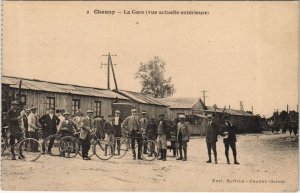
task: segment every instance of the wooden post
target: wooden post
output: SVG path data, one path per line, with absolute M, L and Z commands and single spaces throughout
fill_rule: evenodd
M 108 69 L 107 74 L 107 89 L 111 90 L 110 89 L 110 64 L 109 66 L 110 58 L 110 53 L 108 53 L 108 58 L 107 71 Z
M 114 80 L 115 86 L 116 91 L 118 92 L 118 88 L 116 79 L 114 70 L 112 60 L 110 54 L 109 56 L 109 60 L 112 70 Z

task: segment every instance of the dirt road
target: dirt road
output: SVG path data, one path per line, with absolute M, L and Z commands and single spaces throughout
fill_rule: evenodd
M 90 161 L 84 161 L 78 156 L 73 159 L 69 159 L 45 155 L 35 162 L 26 162 L 19 160 L 15 161 L 7 160 L 2 160 L 2 190 L 20 190 L 27 191 L 31 190 L 72 191 L 296 191 L 298 188 L 298 137 L 283 134 L 273 135 L 269 133 L 262 134 L 251 134 L 238 136 L 237 148 L 240 165 L 226 164 L 222 139 L 217 143 L 218 157 L 219 165 L 205 163 L 207 159 L 207 151 L 204 137 L 196 137 L 190 140 L 188 151 L 188 162 L 176 161 L 169 152 L 166 162 L 156 160 L 151 162 L 131 160 L 131 151 L 123 158 L 119 160 L 113 158 L 107 161 L 102 161 L 95 157 Z M 232 161 L 232 152 L 230 152 L 231 159 Z

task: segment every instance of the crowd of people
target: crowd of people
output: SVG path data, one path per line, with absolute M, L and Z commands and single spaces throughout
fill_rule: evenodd
M 50 107 L 45 115 L 38 117 L 36 113 L 37 107 L 22 109 L 17 101 L 11 102 L 11 108 L 6 114 L 6 120 L 10 134 L 10 144 L 12 145 L 21 139 L 24 133 L 27 138 L 34 138 L 39 140 L 38 132 L 41 127 L 42 133 L 42 138 L 45 140 L 49 135 L 58 134 L 59 138 L 66 136 L 72 136 L 78 132 L 81 143 L 82 157 L 83 160 L 90 160 L 88 153 L 90 150 L 91 133 L 95 132 L 97 138 L 107 140 L 118 150 L 116 154 L 120 154 L 120 137 L 129 136 L 131 140 L 132 155 L 134 160 L 142 160 L 141 154 L 147 154 L 154 157 L 152 149 L 155 147 L 150 147 L 150 151 L 147 147 L 142 148 L 142 143 L 143 138 L 155 141 L 159 144 L 159 156 L 158 160 L 167 161 L 168 140 L 171 141 L 171 148 L 173 151 L 173 155 L 178 160 L 187 161 L 187 156 L 188 144 L 191 134 L 191 126 L 186 119 L 185 115 L 181 115 L 171 122 L 166 120 L 164 114 L 148 118 L 146 111 L 141 111 L 141 117 L 136 109 L 131 109 L 131 115 L 123 120 L 120 118 L 121 112 L 115 109 L 114 115 L 108 115 L 106 121 L 103 116 L 94 116 L 93 110 L 88 110 L 85 117 L 81 110 L 76 111 L 76 116 L 72 118 L 70 114 L 61 108 L 56 114 L 54 107 Z M 213 115 L 208 114 L 206 124 L 206 141 L 208 153 L 208 159 L 207 163 L 212 163 L 211 150 L 213 150 L 215 164 L 218 164 L 216 144 L 218 140 L 218 135 L 222 135 L 225 148 L 225 153 L 228 165 L 230 164 L 229 153 L 229 148 L 231 148 L 234 156 L 234 164 L 240 164 L 237 160 L 236 141 L 236 128 L 230 121 L 228 117 L 225 117 L 224 122 L 220 125 L 213 120 Z M 52 137 L 47 147 L 43 143 L 42 150 L 42 154 L 45 154 L 47 148 L 47 153 L 51 154 L 54 141 Z M 16 159 L 14 148 L 11 148 L 12 156 L 12 160 Z M 138 152 L 135 151 L 137 145 Z

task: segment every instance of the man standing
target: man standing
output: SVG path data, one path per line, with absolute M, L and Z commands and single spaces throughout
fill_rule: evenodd
M 229 147 L 231 147 L 233 153 L 234 159 L 234 164 L 240 165 L 239 164 L 239 162 L 237 160 L 236 141 L 236 127 L 230 122 L 229 117 L 225 117 L 225 121 L 222 133 L 224 145 L 225 145 L 225 155 L 227 160 L 227 164 L 230 164 L 229 155 Z
M 105 138 L 104 131 L 104 123 L 103 119 L 100 118 L 100 116 L 96 116 L 94 120 L 94 125 L 96 129 L 96 134 L 98 139 L 103 139 Z
M 157 137 L 157 124 L 155 122 L 155 117 L 152 117 L 150 120 L 149 124 L 147 125 L 146 132 L 146 136 L 148 140 L 151 140 L 156 141 Z M 148 156 L 150 157 L 154 156 L 153 155 L 154 152 L 155 154 L 154 145 L 153 143 L 151 147 L 149 147 L 150 149 L 150 151 Z
M 60 121 L 56 115 L 54 113 L 54 107 L 50 107 L 49 109 L 49 113 L 44 115 L 38 120 L 42 128 L 43 136 L 44 141 L 47 137 L 51 135 L 56 134 L 57 130 L 57 125 L 59 125 Z M 53 137 L 50 141 L 48 148 L 48 153 L 51 154 L 51 150 L 54 142 L 54 138 Z M 42 154 L 45 154 L 45 146 L 46 145 L 42 144 Z
M 175 160 L 178 160 L 187 161 L 187 144 L 189 140 L 191 133 L 190 129 L 189 124 L 185 122 L 185 117 L 184 115 L 180 115 L 179 118 L 180 118 L 180 122 L 178 123 L 177 134 L 177 141 L 178 141 L 180 157 Z M 184 152 L 184 157 L 182 157 L 182 148 Z
M 15 144 L 15 140 L 19 141 L 22 138 L 23 134 L 21 129 L 20 124 L 22 120 L 23 116 L 20 114 L 21 110 L 18 102 L 14 101 L 11 104 L 11 108 L 12 109 L 8 110 L 7 115 L 8 128 L 10 132 L 10 145 L 14 145 Z M 12 160 L 16 160 L 15 155 L 14 149 L 15 148 L 11 147 L 12 156 Z
M 113 122 L 115 133 L 115 137 L 121 138 L 122 136 L 122 132 L 121 127 L 122 119 L 120 117 L 120 111 L 118 110 L 115 111 L 115 115 L 113 121 Z M 116 144 L 114 144 L 114 149 L 117 147 L 115 147 L 117 144 L 118 155 L 120 155 L 120 139 L 117 139 L 116 142 Z
M 76 115 L 73 119 L 73 121 L 76 125 L 76 130 L 78 131 L 80 126 L 83 119 L 83 114 L 81 110 L 79 110 L 81 109 L 77 110 Z
M 25 117 L 24 115 L 22 119 L 23 123 L 23 125 L 26 139 L 27 138 L 29 138 L 28 131 L 28 118 L 31 113 L 31 109 L 30 108 L 26 108 L 28 109 L 25 109 Z
M 31 112 L 29 116 L 28 117 L 28 135 L 30 138 L 34 138 L 34 139 L 38 140 L 38 118 L 36 114 L 36 109 L 37 109 L 36 107 L 32 107 L 31 110 Z M 37 150 L 37 147 L 32 147 L 36 150 Z
M 83 118 L 82 122 L 81 123 L 81 130 L 80 137 L 82 144 L 82 154 L 83 160 L 91 160 L 88 156 L 88 154 L 90 147 L 91 144 L 90 143 L 91 134 L 90 133 L 94 127 L 93 112 L 92 110 L 88 110 L 87 113 L 87 117 Z
M 142 133 L 140 129 L 140 126 L 139 121 L 137 115 L 137 111 L 136 109 L 132 109 L 131 112 L 131 116 L 129 116 L 122 122 L 121 127 L 124 132 L 125 133 L 129 133 L 129 136 L 130 134 L 132 140 L 131 143 L 132 150 L 133 154 L 133 158 L 135 161 L 136 157 L 135 146 L 135 141 L 138 145 L 138 159 L 141 160 L 142 160 L 141 155 L 141 149 Z
M 146 111 L 142 111 L 142 119 L 141 117 L 140 121 L 141 130 L 144 134 L 146 130 L 149 123 L 149 122 L 146 116 Z M 143 153 L 143 154 L 147 154 L 147 146 L 144 146 Z
M 218 125 L 213 121 L 213 118 L 211 114 L 208 114 L 207 116 L 206 133 L 206 140 L 208 152 L 209 161 L 208 159 L 207 163 L 211 163 L 211 148 L 213 151 L 215 160 L 215 164 L 218 164 L 217 157 L 217 152 L 216 147 L 217 137 L 219 133 L 218 129 Z
M 113 123 L 114 117 L 112 115 L 108 115 L 108 119 L 105 123 L 104 126 L 105 140 L 110 142 L 110 144 L 111 144 L 113 148 L 114 146 L 114 142 L 115 132 L 116 134 L 115 129 Z M 107 147 L 108 147 L 106 144 L 105 149 L 105 157 L 107 154 Z
M 167 123 L 164 119 L 164 114 L 160 114 L 162 115 L 159 115 L 158 132 L 157 130 L 158 138 L 158 142 L 160 149 L 161 156 L 158 160 L 166 161 L 167 147 L 167 135 L 169 127 Z
M 64 115 L 64 120 L 58 125 L 60 125 L 59 132 L 59 138 L 61 139 L 63 137 L 68 136 L 72 136 L 72 135 L 76 130 L 76 124 L 69 118 L 70 114 L 71 113 L 66 112 L 62 115 Z M 67 152 L 64 151 L 62 152 L 61 152 L 60 156 L 61 156 L 65 157 L 65 153 Z

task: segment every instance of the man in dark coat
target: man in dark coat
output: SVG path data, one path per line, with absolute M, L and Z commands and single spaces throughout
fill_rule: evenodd
M 157 124 L 155 122 L 155 117 L 152 117 L 150 120 L 149 124 L 147 125 L 146 132 L 146 136 L 148 140 L 151 140 L 156 141 L 157 137 Z M 151 145 L 153 146 L 149 147 L 150 149 L 150 153 L 149 151 L 148 157 L 152 157 L 154 152 L 154 154 L 156 153 L 154 148 L 155 148 L 153 144 Z
M 211 163 L 211 148 L 213 151 L 215 160 L 215 164 L 218 164 L 217 157 L 216 142 L 218 141 L 217 136 L 218 138 L 219 132 L 218 126 L 213 120 L 213 118 L 211 114 L 209 114 L 207 115 L 206 132 L 206 140 L 208 152 L 209 161 L 208 159 L 207 163 Z
M 240 165 L 239 164 L 239 162 L 237 160 L 236 141 L 236 130 L 237 128 L 230 122 L 229 117 L 225 117 L 225 122 L 222 129 L 222 134 L 220 134 L 224 137 L 223 140 L 225 147 L 225 155 L 227 160 L 227 164 L 230 164 L 229 155 L 229 147 L 231 147 L 233 153 L 234 159 L 234 164 Z
M 21 113 L 21 109 L 18 102 L 14 101 L 11 104 L 12 107 L 11 108 L 7 113 L 7 117 L 8 129 L 10 132 L 10 145 L 14 145 L 16 140 L 18 141 L 22 138 L 23 134 L 21 129 L 20 124 L 22 121 L 23 116 L 19 113 Z M 15 155 L 14 149 L 12 146 L 11 150 L 12 154 L 12 160 L 16 160 Z
M 117 110 L 115 111 L 115 115 L 112 122 L 113 122 L 115 132 L 115 136 L 113 136 L 119 138 L 123 136 L 122 135 L 121 125 L 123 121 L 120 117 L 120 112 L 121 111 Z M 120 155 L 120 139 L 117 139 L 115 144 L 114 142 L 114 148 L 115 150 L 117 145 L 117 154 Z
M 166 161 L 167 147 L 167 136 L 169 132 L 170 128 L 170 127 L 165 119 L 164 121 L 164 114 L 160 114 L 162 115 L 159 115 L 158 130 L 157 129 L 158 138 L 158 142 L 160 149 L 161 156 L 158 160 Z
M 44 115 L 38 120 L 42 128 L 43 136 L 44 141 L 48 136 L 55 134 L 56 134 L 57 130 L 57 126 L 59 125 L 60 121 L 58 117 L 54 114 L 54 108 L 52 107 L 49 108 L 49 113 Z M 51 154 L 51 150 L 54 142 L 54 138 L 53 137 L 50 141 L 48 148 L 48 153 Z M 42 148 L 42 152 L 44 155 L 45 151 L 45 146 L 43 143 Z

